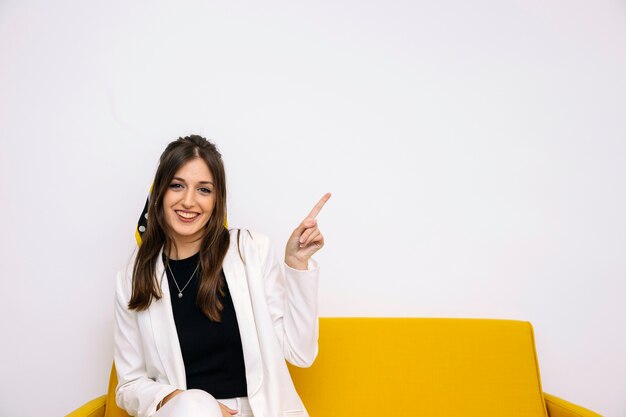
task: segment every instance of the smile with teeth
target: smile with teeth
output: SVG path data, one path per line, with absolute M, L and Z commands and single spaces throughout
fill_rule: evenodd
M 180 211 L 176 211 L 177 214 L 181 217 L 185 219 L 192 219 L 198 216 L 200 214 L 196 213 L 193 213 Z

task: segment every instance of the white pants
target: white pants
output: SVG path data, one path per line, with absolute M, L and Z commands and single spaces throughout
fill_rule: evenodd
M 229 399 L 216 399 L 211 395 L 203 390 L 195 389 L 189 389 L 175 396 L 159 409 L 152 417 L 222 417 L 221 409 L 218 403 L 219 402 L 239 412 L 233 416 L 240 417 L 254 417 L 251 410 L 247 397 L 241 397 Z

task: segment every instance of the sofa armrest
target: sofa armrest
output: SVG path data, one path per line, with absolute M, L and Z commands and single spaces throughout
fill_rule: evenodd
M 103 395 L 88 402 L 79 408 L 67 415 L 66 417 L 104 417 L 105 413 L 106 403 L 106 395 Z
M 601 415 L 580 406 L 574 404 L 562 399 L 546 393 L 543 393 L 545 403 L 549 417 L 602 417 Z

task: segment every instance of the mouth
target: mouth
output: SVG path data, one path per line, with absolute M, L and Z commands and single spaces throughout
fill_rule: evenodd
M 175 210 L 178 219 L 183 222 L 186 223 L 190 223 L 194 221 L 199 215 L 199 213 L 190 212 L 179 210 Z

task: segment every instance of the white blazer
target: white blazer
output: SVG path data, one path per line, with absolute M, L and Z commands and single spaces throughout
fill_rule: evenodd
M 262 234 L 241 231 L 240 248 L 245 264 L 241 260 L 237 246 L 237 230 L 231 232 L 231 242 L 223 263 L 223 268 L 236 313 L 241 337 L 246 373 L 248 396 L 255 417 L 309 417 L 293 385 L 285 360 L 297 366 L 309 367 L 317 356 L 318 326 L 317 297 L 319 269 L 316 262 L 310 258 L 308 271 L 300 271 L 281 265 L 276 261 L 269 239 Z M 116 290 L 114 342 L 114 358 L 118 379 L 115 402 L 130 414 L 139 417 L 148 417 L 155 413 L 157 405 L 163 397 L 176 389 L 186 390 L 185 370 L 172 310 L 169 289 L 161 255 L 159 255 L 156 270 L 163 295 L 160 300 L 153 301 L 148 309 L 138 312 L 127 308 L 132 293 L 132 273 L 134 257 L 126 268 L 118 272 Z

